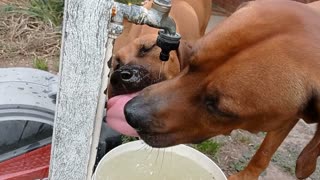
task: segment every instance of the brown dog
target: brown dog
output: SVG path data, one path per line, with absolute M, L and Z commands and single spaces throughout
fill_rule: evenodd
M 150 145 L 156 147 L 164 147 L 184 143 L 195 143 L 220 134 L 227 134 L 236 129 L 243 129 L 255 133 L 261 131 L 268 132 L 262 144 L 245 169 L 229 178 L 246 180 L 257 179 L 268 165 L 272 156 L 284 139 L 300 118 L 309 123 L 320 123 L 320 1 L 307 5 L 292 1 L 262 0 L 249 3 L 237 11 L 211 32 L 196 42 L 192 50 L 192 55 L 182 60 L 191 62 L 178 76 L 170 80 L 153 85 L 143 90 L 139 95 L 128 102 L 125 107 L 125 115 L 129 124 L 136 129 L 143 140 Z M 317 158 L 320 154 L 320 128 L 319 125 L 315 136 L 302 152 L 297 162 L 296 174 L 298 178 L 308 177 L 315 169 Z
M 169 15 L 173 18 L 176 24 L 177 31 L 181 36 L 181 40 L 179 50 L 170 52 L 170 59 L 165 64 L 163 70 L 159 70 L 162 66 L 159 58 L 160 52 L 160 48 L 155 45 L 159 30 L 148 26 L 135 25 L 130 23 L 124 23 L 124 31 L 116 41 L 114 48 L 114 56 L 111 60 L 111 73 L 110 82 L 108 86 L 108 107 L 107 116 L 108 124 L 114 129 L 126 135 L 136 135 L 135 131 L 124 121 L 123 108 L 125 101 L 130 94 L 138 91 L 152 84 L 159 82 L 163 80 L 170 79 L 178 74 L 182 65 L 178 59 L 186 55 L 184 52 L 191 47 L 186 42 L 190 43 L 194 42 L 204 35 L 211 13 L 211 0 L 172 0 L 172 7 Z M 145 5 L 146 9 L 151 7 L 152 1 L 150 1 Z

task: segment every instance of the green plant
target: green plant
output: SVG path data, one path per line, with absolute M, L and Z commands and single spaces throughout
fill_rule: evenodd
M 247 163 L 241 160 L 238 161 L 234 162 L 233 161 L 230 165 L 230 167 L 238 172 L 244 170 L 245 167 Z
M 62 0 L 29 0 L 29 3 L 27 7 L 23 7 L 15 8 L 14 9 L 10 11 L 13 12 L 25 14 L 32 17 L 40 20 L 51 25 L 52 26 L 60 26 L 62 23 L 64 5 L 64 1 Z
M 135 137 L 133 137 L 122 135 L 121 138 L 122 142 L 125 143 L 137 140 L 139 139 Z
M 10 12 L 16 9 L 16 7 L 15 6 L 10 4 L 7 4 L 1 7 L 0 8 L 0 12 Z
M 194 149 L 195 148 L 200 151 L 207 154 L 213 156 L 211 157 L 215 157 L 221 146 L 221 144 L 212 140 L 207 140 L 199 144 L 194 145 Z
M 42 58 L 36 57 L 33 59 L 33 66 L 34 68 L 46 71 L 48 71 L 48 65 L 47 60 Z

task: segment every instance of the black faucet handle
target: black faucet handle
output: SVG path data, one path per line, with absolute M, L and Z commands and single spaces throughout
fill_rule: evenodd
M 169 56 L 170 51 L 175 50 L 177 50 L 179 46 L 181 37 L 177 32 L 175 35 L 172 35 L 167 33 L 166 34 L 164 30 L 160 30 L 158 33 L 157 43 L 155 44 L 161 48 L 160 59 L 162 61 L 168 61 L 170 54 Z

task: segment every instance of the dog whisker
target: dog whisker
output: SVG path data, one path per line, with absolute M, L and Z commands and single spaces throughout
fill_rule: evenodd
M 137 152 L 142 150 L 146 148 L 148 146 L 145 144 L 143 144 L 140 148 L 136 150 Z
M 157 149 L 157 155 L 155 161 L 155 165 L 158 161 L 159 153 L 160 149 Z
M 165 153 L 165 149 L 163 149 L 162 159 L 160 168 L 159 173 L 162 169 L 162 167 L 164 163 Z
M 149 150 L 148 152 L 149 149 L 146 149 L 147 153 L 145 154 L 147 154 L 146 158 L 142 160 L 144 162 L 149 159 L 150 159 L 151 155 L 152 157 L 152 152 L 154 148 L 150 148 L 150 152 Z

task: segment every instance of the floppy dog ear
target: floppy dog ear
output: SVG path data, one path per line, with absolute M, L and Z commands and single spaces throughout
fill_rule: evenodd
M 192 48 L 191 44 L 184 40 L 181 40 L 180 43 L 179 47 L 177 51 L 177 55 L 179 60 L 180 66 L 180 70 L 184 69 L 189 63 L 190 62 L 190 58 L 192 53 Z
M 236 8 L 235 12 L 236 11 L 249 5 L 250 2 L 243 2 Z

